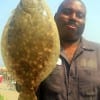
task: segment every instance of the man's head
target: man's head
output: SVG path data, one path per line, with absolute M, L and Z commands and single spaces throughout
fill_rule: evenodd
M 82 1 L 78 0 L 64 0 L 59 7 L 57 13 L 55 15 L 55 19 L 58 29 L 61 41 L 62 43 L 62 41 L 65 42 L 74 42 L 78 40 L 79 40 L 79 39 L 81 36 L 84 30 L 85 22 L 86 13 L 86 9 L 84 3 Z

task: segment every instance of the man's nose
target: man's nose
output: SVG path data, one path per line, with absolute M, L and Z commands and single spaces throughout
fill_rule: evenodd
M 77 18 L 77 17 L 75 12 L 74 12 L 70 15 L 70 19 L 76 20 Z

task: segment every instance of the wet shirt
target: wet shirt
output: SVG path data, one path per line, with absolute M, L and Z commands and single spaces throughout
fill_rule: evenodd
M 99 100 L 99 83 L 100 67 L 99 69 L 100 65 L 100 46 L 97 44 L 87 41 L 83 39 L 82 40 L 79 47 L 76 52 L 70 64 L 67 59 L 67 58 L 64 53 L 65 52 L 61 51 L 60 57 L 59 57 L 56 68 L 54 70 L 47 78 L 47 79 L 42 82 L 39 88 L 37 93 L 38 99 L 39 100 Z

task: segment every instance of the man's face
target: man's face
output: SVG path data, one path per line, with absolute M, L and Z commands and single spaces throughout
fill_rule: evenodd
M 86 12 L 85 8 L 80 1 L 70 1 L 66 0 L 66 2 L 65 0 L 55 16 L 55 19 L 58 29 L 61 41 L 66 42 L 73 42 L 78 40 L 81 36 L 83 32 L 85 24 L 85 18 Z

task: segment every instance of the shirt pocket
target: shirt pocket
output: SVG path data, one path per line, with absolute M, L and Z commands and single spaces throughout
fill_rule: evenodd
M 91 86 L 87 84 L 86 86 L 86 84 L 84 85 L 79 88 L 79 92 L 81 96 L 85 96 L 85 97 L 89 96 L 87 97 L 91 96 L 94 97 L 92 96 L 96 96 L 96 88 L 95 87 L 91 85 Z
M 84 85 L 80 87 L 82 88 L 79 89 L 80 100 L 97 100 L 97 90 L 93 85 L 87 84 L 82 84 Z
M 95 77 L 93 77 L 93 75 L 95 72 L 95 71 L 88 69 L 82 69 L 84 70 L 80 70 L 79 77 L 79 84 L 78 82 L 79 86 L 79 94 L 85 98 L 88 97 L 88 98 L 92 98 L 96 97 L 97 93 L 96 83 L 93 81 L 95 81 Z M 89 99 L 87 100 L 91 100 L 93 99 Z M 94 98 L 93 100 L 95 100 Z

